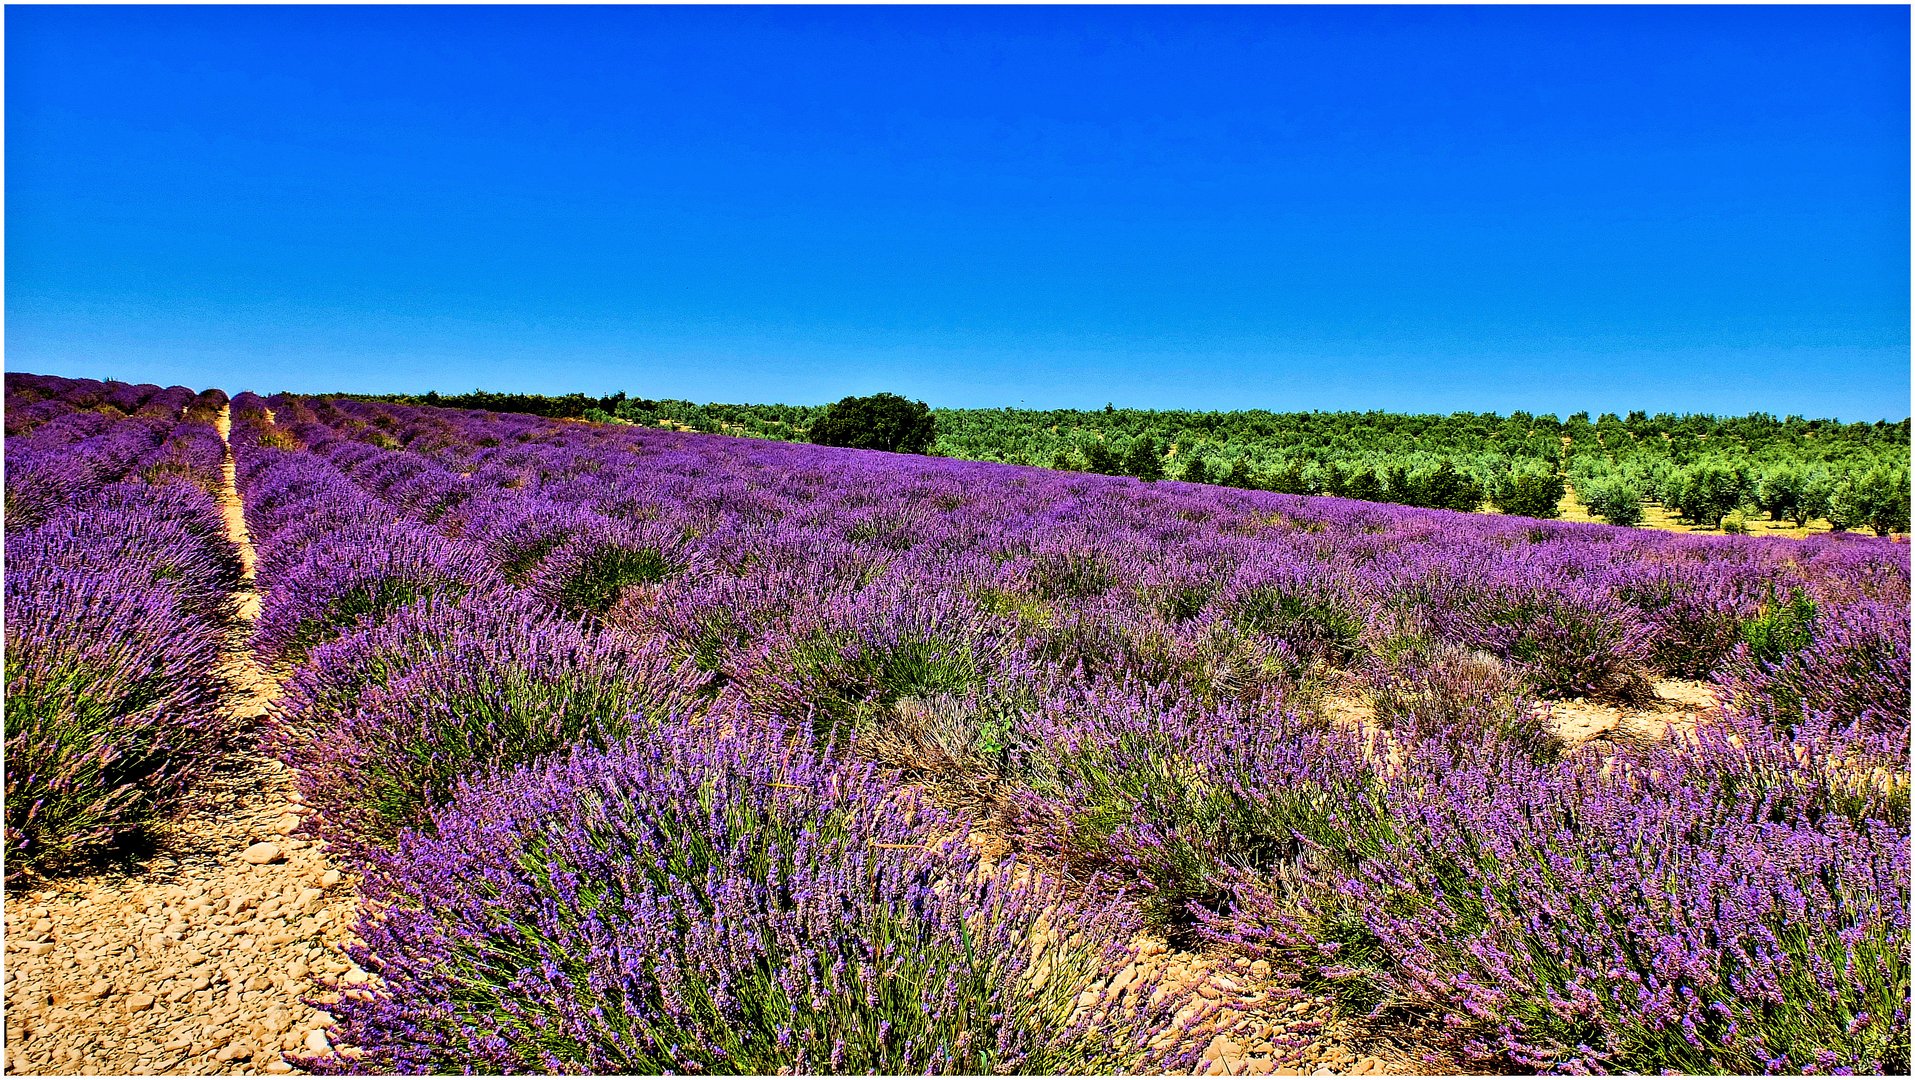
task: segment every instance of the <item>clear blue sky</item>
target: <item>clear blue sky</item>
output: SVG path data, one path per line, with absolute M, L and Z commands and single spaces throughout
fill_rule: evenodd
M 1905 8 L 302 8 L 8 7 L 6 14 L 6 340 L 9 368 L 238 389 L 625 391 L 698 400 L 816 402 L 885 388 L 946 405 L 1595 410 L 1766 411 L 1871 420 L 1909 415 L 1909 11 Z

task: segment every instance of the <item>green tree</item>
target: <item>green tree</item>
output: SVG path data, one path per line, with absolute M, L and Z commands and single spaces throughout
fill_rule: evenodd
M 1343 482 L 1343 495 L 1348 498 L 1370 501 L 1381 501 L 1384 495 L 1383 483 L 1372 469 L 1363 465 L 1356 465 L 1345 475 Z
M 1908 531 L 1910 527 L 1910 484 L 1908 471 L 1880 469 L 1844 477 L 1835 484 L 1828 501 L 1827 517 L 1837 532 L 1866 525 L 1878 535 Z
M 1593 516 L 1611 524 L 1621 526 L 1639 525 L 1643 519 L 1643 492 L 1622 476 L 1609 476 L 1589 481 L 1579 487 L 1578 494 Z
M 1772 520 L 1792 520 L 1798 527 L 1807 525 L 1808 516 L 1804 513 L 1808 500 L 1810 476 L 1807 470 L 1797 466 L 1782 466 L 1764 471 L 1757 479 L 1754 486 L 1754 501 L 1756 506 L 1768 514 Z
M 1747 475 L 1740 467 L 1714 462 L 1702 462 L 1676 473 L 1665 489 L 1664 501 L 1674 508 L 1688 523 L 1714 528 L 1725 515 L 1743 505 L 1751 493 Z
M 1288 494 L 1311 494 L 1314 489 L 1305 474 L 1303 467 L 1293 460 L 1288 460 L 1269 475 L 1268 486 L 1271 491 Z
M 1193 454 L 1184 461 L 1178 478 L 1186 482 L 1203 484 L 1212 482 L 1209 468 L 1204 458 Z
M 1552 519 L 1559 516 L 1561 500 L 1567 488 L 1561 476 L 1545 469 L 1532 467 L 1514 467 L 1499 477 L 1491 494 L 1491 502 L 1503 513 L 1520 516 Z
M 1162 479 L 1164 475 L 1163 460 L 1158 444 L 1153 437 L 1146 435 L 1133 441 L 1124 462 L 1124 472 L 1148 482 Z
M 819 445 L 920 454 L 928 452 L 936 435 L 936 422 L 925 404 L 887 392 L 863 397 L 848 396 L 827 408 L 811 425 L 808 433 L 810 441 Z
M 1910 531 L 1911 506 L 1910 501 L 1910 472 L 1906 469 L 1894 470 L 1877 470 L 1867 474 L 1865 481 L 1870 490 L 1870 503 L 1867 524 L 1877 535 L 1886 536 L 1893 532 L 1906 533 Z
M 1090 472 L 1106 475 L 1115 475 L 1121 471 L 1122 463 L 1115 451 L 1106 443 L 1101 440 L 1090 440 L 1083 448 L 1082 455 Z
M 1433 470 L 1422 478 L 1418 484 L 1423 506 L 1468 512 L 1478 510 L 1484 499 L 1484 489 L 1474 478 L 1458 470 L 1452 461 L 1445 459 Z

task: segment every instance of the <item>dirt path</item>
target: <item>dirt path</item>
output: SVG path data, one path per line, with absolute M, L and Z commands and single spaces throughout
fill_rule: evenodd
M 294 1072 L 282 1051 L 324 1050 L 331 1017 L 300 1000 L 321 993 L 314 979 L 343 975 L 348 983 L 366 979 L 342 953 L 356 907 L 349 887 L 318 845 L 293 837 L 300 809 L 288 770 L 253 747 L 252 734 L 271 706 L 278 682 L 256 664 L 247 646 L 247 624 L 258 615 L 259 599 L 252 587 L 255 560 L 236 491 L 230 448 L 225 460 L 222 508 L 229 534 L 240 552 L 245 578 L 227 674 L 235 689 L 231 706 L 248 731 L 187 818 L 159 832 L 152 851 L 125 869 L 6 890 L 5 1063 L 10 1074 L 246 1074 Z M 223 411 L 216 424 L 223 439 L 229 434 L 230 414 Z
M 1161 940 L 1141 941 L 1138 959 L 1118 975 L 1112 986 L 1120 992 L 1133 983 L 1160 975 L 1168 993 L 1195 984 L 1197 997 L 1179 1016 L 1180 1023 L 1198 1009 L 1215 1009 L 1204 1022 L 1215 1031 L 1196 1070 L 1200 1075 L 1373 1075 L 1412 1074 L 1424 1071 L 1404 1050 L 1393 1045 L 1357 1039 L 1355 1030 L 1332 1019 L 1333 1003 L 1326 997 L 1293 998 L 1272 988 L 1269 963 L 1174 950 Z

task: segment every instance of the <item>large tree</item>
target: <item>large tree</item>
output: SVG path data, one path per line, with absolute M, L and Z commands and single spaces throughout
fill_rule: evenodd
M 920 454 L 928 453 L 936 434 L 936 423 L 927 406 L 922 401 L 912 401 L 891 393 L 881 393 L 868 396 L 848 396 L 828 407 L 809 427 L 809 441 L 821 445 Z

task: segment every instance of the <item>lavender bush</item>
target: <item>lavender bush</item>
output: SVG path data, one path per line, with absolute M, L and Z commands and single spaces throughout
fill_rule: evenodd
M 1256 941 L 1244 928 L 1266 917 L 1261 933 L 1272 941 L 1354 954 L 1333 961 L 1322 974 L 1378 981 L 1385 1005 L 1418 1005 L 1442 1015 L 1466 1055 L 1486 1066 L 1581 1071 L 1755 1072 L 1907 1069 L 1908 1059 L 1908 838 L 1904 827 L 1828 814 L 1815 821 L 1777 806 L 1768 785 L 1740 783 L 1678 748 L 1606 763 L 1587 755 L 1552 767 L 1487 750 L 1473 763 L 1448 755 L 1418 755 L 1390 791 L 1391 816 L 1378 830 L 1377 854 L 1353 861 L 1329 877 L 1359 932 L 1340 936 L 1320 915 L 1291 913 L 1267 891 L 1246 897 L 1226 940 Z
M 41 407 L 39 420 L 9 436 L 9 507 L 5 565 L 6 653 L 6 845 L 8 874 L 56 869 L 105 852 L 181 809 L 231 730 L 218 669 L 228 638 L 239 567 L 205 483 L 220 459 L 196 441 L 198 422 L 173 422 L 193 396 L 185 390 L 8 377 L 10 415 L 22 390 Z M 77 409 L 109 400 L 138 416 L 117 420 Z M 155 472 L 140 467 L 159 453 L 176 467 Z M 93 416 L 85 425 L 62 425 L 62 417 Z
M 981 937 L 987 917 L 1034 928 L 1039 910 L 1137 924 L 1278 962 L 1278 977 L 1332 991 L 1351 1014 L 1406 1015 L 1454 1038 L 1444 1061 L 1491 1069 L 1820 1071 L 1906 1067 L 1909 549 L 1877 538 L 1699 537 L 527 418 L 244 393 L 232 400 L 234 452 L 265 591 L 259 643 L 292 669 L 278 746 L 323 814 L 315 826 L 374 870 L 366 936 L 389 991 L 349 1010 L 374 1066 L 406 1070 L 1171 1068 L 1142 1052 L 1159 1017 L 1054 1011 L 1096 983 L 1105 957 L 1074 953 L 1036 999 L 1005 989 L 1037 980 Z M 34 399 L 8 411 L 9 449 L 49 485 L 9 486 L 10 523 L 50 520 L 86 492 L 209 460 L 204 399 L 173 388 L 19 382 Z M 1680 739 L 1571 749 L 1552 735 L 1545 699 L 1646 704 L 1669 677 L 1708 680 L 1724 708 Z M 975 824 L 1014 844 L 1022 860 L 1095 884 L 1076 899 L 986 872 L 956 839 Z M 872 1005 L 856 959 L 886 941 L 906 954 Z M 992 980 L 945 982 L 983 956 Z M 173 597 L 217 595 L 176 578 Z M 797 960 L 782 932 L 817 951 Z
M 310 677 L 290 698 L 279 747 L 283 758 L 295 767 L 321 833 L 349 852 L 389 842 L 401 827 L 426 824 L 428 810 L 448 796 L 456 780 L 479 769 L 510 766 L 578 745 L 604 745 L 620 740 L 639 724 L 692 713 L 699 703 L 699 678 L 670 662 L 656 642 L 636 642 L 542 615 L 533 604 L 501 597 L 486 606 L 487 617 L 444 619 L 431 603 L 400 616 L 397 628 L 379 627 L 348 638 L 319 659 L 322 669 L 349 672 L 350 693 L 340 694 L 337 685 L 320 690 Z
M 898 794 L 876 773 L 806 750 L 777 728 L 735 722 L 693 727 L 673 724 L 606 753 L 582 753 L 473 784 L 436 815 L 433 835 L 409 833 L 368 882 L 381 914 L 362 923 L 362 962 L 382 979 L 371 999 L 342 1001 L 339 1037 L 365 1056 L 315 1063 L 335 1071 L 564 1073 L 1117 1072 L 1143 1067 L 1189 1068 L 1189 1039 L 1149 1047 L 1177 999 L 1150 1008 L 1126 1006 L 1084 990 L 1121 968 L 1133 926 L 1120 907 L 1072 903 L 1045 880 L 984 867 L 962 839 L 962 822 Z

